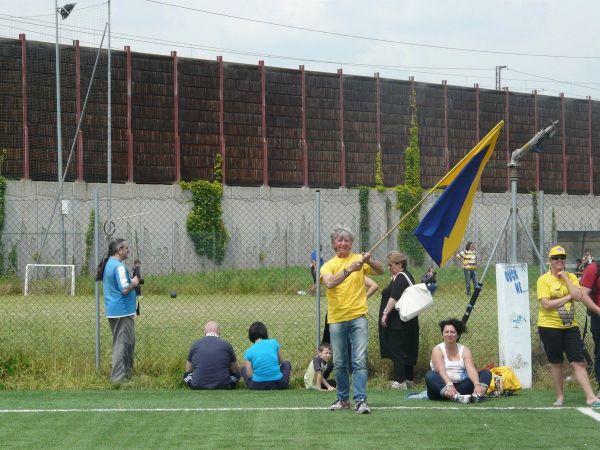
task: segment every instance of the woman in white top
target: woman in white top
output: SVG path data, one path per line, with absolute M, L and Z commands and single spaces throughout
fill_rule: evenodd
M 440 326 L 443 342 L 433 347 L 430 364 L 431 368 L 425 375 L 425 380 L 429 399 L 436 400 L 448 399 L 462 403 L 477 402 L 484 398 L 492 376 L 488 369 L 484 369 L 478 372 L 475 367 L 471 351 L 465 346 L 457 342 L 466 330 L 465 324 L 456 318 L 440 321 Z

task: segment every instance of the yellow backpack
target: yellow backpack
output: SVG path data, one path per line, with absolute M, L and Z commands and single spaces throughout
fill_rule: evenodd
M 509 366 L 502 366 L 498 367 L 494 367 L 489 370 L 492 372 L 492 379 L 488 388 L 487 393 L 488 396 L 496 396 L 509 395 L 522 388 L 522 386 L 517 376 Z

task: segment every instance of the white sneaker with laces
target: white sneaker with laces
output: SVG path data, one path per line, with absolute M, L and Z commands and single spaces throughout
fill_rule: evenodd
M 355 412 L 358 414 L 369 414 L 370 412 L 370 408 L 367 403 L 366 400 L 361 400 L 363 401 L 358 401 L 355 406 Z
M 465 403 L 470 403 L 471 399 L 471 395 L 466 394 L 455 394 L 452 398 L 453 401 L 460 403 L 467 404 Z

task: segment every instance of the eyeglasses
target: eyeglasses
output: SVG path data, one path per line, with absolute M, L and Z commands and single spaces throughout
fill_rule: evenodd
M 556 260 L 566 260 L 566 256 L 564 255 L 556 255 L 558 256 L 553 256 L 549 259 Z

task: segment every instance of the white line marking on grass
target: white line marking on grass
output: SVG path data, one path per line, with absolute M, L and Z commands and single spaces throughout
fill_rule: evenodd
M 599 422 L 600 422 L 600 413 L 596 411 L 595 411 L 591 408 L 585 408 L 581 407 L 583 408 L 577 408 L 577 410 L 581 413 L 590 417 Z
M 64 413 L 105 412 L 187 412 L 224 412 L 237 411 L 241 412 L 250 411 L 290 411 L 329 410 L 329 407 L 310 407 L 224 407 L 204 408 L 200 407 L 196 408 L 70 408 L 26 409 L 0 409 L 0 414 L 29 413 Z M 440 406 L 384 406 L 380 407 L 370 407 L 374 410 L 461 410 L 466 411 L 470 409 L 474 411 L 480 412 L 488 410 L 495 411 L 511 411 L 515 410 L 534 411 L 562 411 L 572 409 L 578 410 L 583 413 L 595 418 L 596 416 L 590 415 L 591 409 L 587 408 L 569 407 L 558 408 L 553 406 L 549 407 L 481 407 L 473 408 L 458 406 L 452 406 L 448 407 Z M 593 412 L 599 417 L 595 420 L 600 420 L 600 414 Z

